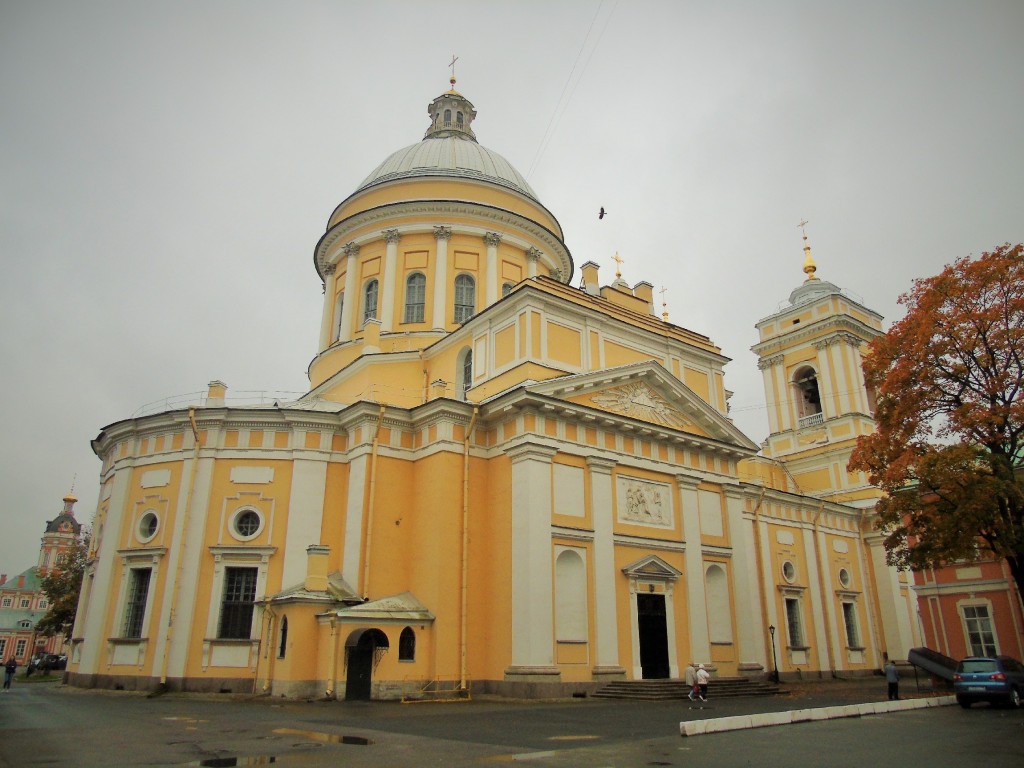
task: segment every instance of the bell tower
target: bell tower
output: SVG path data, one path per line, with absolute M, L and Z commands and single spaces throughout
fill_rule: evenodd
M 805 231 L 803 241 L 805 281 L 791 293 L 787 305 L 756 323 L 760 341 L 751 348 L 758 355 L 768 410 L 770 434 L 762 448 L 765 455 L 782 463 L 801 493 L 860 506 L 872 506 L 878 494 L 862 473 L 849 473 L 846 467 L 858 436 L 874 431 L 874 397 L 863 382 L 862 359 L 869 341 L 882 334 L 882 317 L 830 282 L 819 279 Z

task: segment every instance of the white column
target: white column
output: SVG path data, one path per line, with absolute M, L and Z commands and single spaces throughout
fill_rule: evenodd
M 362 454 L 350 458 L 349 467 L 348 489 L 344 511 L 345 519 L 345 533 L 342 566 L 342 576 L 351 588 L 358 591 L 365 588 L 360 583 L 362 572 L 362 548 L 364 509 L 364 499 L 370 448 L 364 447 Z M 324 542 L 330 546 L 333 542 Z
M 593 557 L 595 601 L 595 627 L 596 649 L 593 673 L 595 677 L 604 675 L 623 676 L 625 672 L 618 657 L 618 633 L 616 583 L 618 571 L 615 566 L 613 535 L 614 531 L 613 508 L 614 489 L 612 479 L 613 461 L 588 456 L 587 465 L 590 473 L 591 495 L 591 513 L 594 530 Z
M 817 352 L 818 382 L 818 387 L 822 410 L 822 418 L 828 419 L 839 415 L 843 406 L 837 396 L 843 396 L 837 390 L 831 371 L 829 350 L 831 339 L 814 343 Z
M 486 262 L 485 277 L 486 281 L 485 306 L 491 306 L 499 299 L 499 277 L 497 253 L 497 248 L 503 236 L 498 233 L 488 232 L 483 237 L 486 247 Z
M 121 460 L 124 465 L 116 470 L 97 556 L 97 562 L 84 624 L 77 621 L 79 636 L 84 638 L 78 670 L 80 674 L 95 674 L 99 672 L 99 653 L 107 638 L 120 635 L 119 628 L 115 628 L 120 617 L 113 617 L 114 626 L 105 626 L 110 601 L 116 598 L 112 582 L 116 569 L 120 564 L 121 559 L 117 554 L 118 544 L 122 537 L 122 525 L 127 512 L 125 506 L 130 488 L 129 484 L 133 473 L 133 461 Z M 161 623 L 159 631 L 164 632 L 165 625 Z
M 869 566 L 874 569 L 874 578 L 876 586 L 881 628 L 884 634 L 884 648 L 889 658 L 899 660 L 906 659 L 908 651 L 912 646 L 913 633 L 910 613 L 912 609 L 901 594 L 901 586 L 897 569 L 887 564 L 883 542 L 885 538 L 876 532 L 865 536 L 870 560 Z
M 557 679 L 558 669 L 554 666 L 552 545 L 551 532 L 552 459 L 557 450 L 544 446 L 525 444 L 508 451 L 512 466 L 512 652 L 511 666 L 506 670 L 506 678 L 523 679 Z
M 386 250 L 383 275 L 381 287 L 381 308 L 379 316 L 381 323 L 380 331 L 383 333 L 392 332 L 394 323 L 394 311 L 396 288 L 397 252 L 400 236 L 397 229 L 390 229 L 382 231 L 386 244 Z
M 342 311 L 341 327 L 339 334 L 339 341 L 350 341 L 354 335 L 354 315 L 360 304 L 357 294 L 358 286 L 357 264 L 359 251 L 359 246 L 349 242 L 343 250 L 347 257 L 347 261 L 345 281 L 345 293 Z
M 754 538 L 751 520 L 744 516 L 742 491 L 737 487 L 725 486 L 724 491 L 727 507 L 728 527 L 733 546 L 733 553 L 745 553 L 731 559 L 732 587 L 735 601 L 737 622 L 736 631 L 738 658 L 740 663 L 758 664 L 767 670 L 763 639 L 767 633 L 767 627 L 762 626 L 762 615 L 758 598 L 759 594 L 755 559 L 745 554 L 754 552 Z
M 767 358 L 763 358 L 758 361 L 758 367 L 762 373 L 764 390 L 766 399 L 769 422 L 769 433 L 774 434 L 782 430 L 782 426 L 779 411 L 781 405 L 778 401 L 775 384 L 776 374 L 783 361 L 781 354 Z
M 325 282 L 323 311 L 320 338 L 320 351 L 325 350 L 331 343 L 331 330 L 333 326 L 333 314 L 335 302 L 336 278 L 336 263 L 329 262 L 324 266 Z
M 527 274 L 528 278 L 534 278 L 537 274 L 537 263 L 542 254 L 540 250 L 534 247 L 530 247 L 526 252 L 528 266 L 528 270 Z
M 168 666 L 167 675 L 169 679 L 185 678 L 190 645 L 195 628 L 196 603 L 203 599 L 205 607 L 210 599 L 210 595 L 197 595 L 198 580 L 204 558 L 209 558 L 209 550 L 206 544 L 206 524 L 209 511 L 207 500 L 210 496 L 215 458 L 199 458 L 192 494 L 191 508 L 188 513 L 188 530 L 183 530 L 188 493 L 181 493 L 176 520 L 174 545 L 175 555 L 168 561 L 168 584 L 181 573 L 184 582 L 178 585 L 177 605 L 173 606 L 174 616 L 173 634 L 168 652 Z M 161 609 L 161 633 L 154 656 L 157 665 L 163 656 L 163 635 L 170 617 L 169 597 L 173 590 L 169 587 L 164 589 L 169 603 Z M 211 429 L 207 435 L 207 445 L 215 444 L 219 436 Z M 210 613 L 219 615 L 219 605 L 210 608 Z M 183 561 L 179 569 L 179 558 Z
M 448 276 L 448 242 L 452 233 L 450 227 L 440 226 L 434 226 L 433 231 L 436 241 L 436 250 L 434 280 L 432 326 L 434 330 L 442 330 L 447 326 L 445 321 L 448 305 L 447 292 Z
M 327 475 L 327 459 L 318 460 L 298 459 L 293 460 L 286 534 L 284 545 L 282 588 L 289 588 L 305 580 L 308 561 L 307 546 L 320 544 Z
M 685 475 L 676 475 L 677 484 L 679 488 L 682 508 L 681 513 L 684 540 L 686 544 L 685 554 L 687 602 L 690 632 L 691 661 L 710 662 L 711 658 L 704 573 L 700 527 L 698 486 L 699 478 Z
M 807 600 L 804 609 L 810 611 L 817 640 L 815 650 L 816 661 L 819 670 L 830 670 L 828 644 L 832 642 L 830 627 L 833 623 L 831 619 L 830 601 L 822 594 L 818 560 L 815 549 L 815 533 L 813 529 L 805 528 L 802 533 L 804 556 L 808 571 L 807 578 Z

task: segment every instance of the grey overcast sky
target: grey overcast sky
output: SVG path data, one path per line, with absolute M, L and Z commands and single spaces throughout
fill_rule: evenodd
M 798 2 L 592 0 L 532 2 L 349 2 L 0 0 L 0 408 L 0 571 L 13 575 L 35 563 L 40 535 L 74 481 L 79 519 L 89 522 L 97 501 L 99 464 L 89 445 L 101 428 L 156 400 L 202 390 L 212 378 L 225 380 L 233 394 L 267 389 L 302 393 L 319 332 L 322 287 L 312 265 L 313 250 L 331 212 L 386 155 L 423 137 L 428 102 L 448 88 L 448 61 L 457 54 L 457 88 L 476 105 L 478 139 L 517 166 L 561 223 L 576 266 L 593 259 L 609 284 L 619 250 L 625 280 L 665 287 L 670 321 L 709 335 L 733 361 L 726 368 L 735 422 L 758 443 L 768 434 L 762 386 L 753 353 L 756 321 L 776 310 L 803 278 L 799 221 L 805 219 L 819 274 L 892 320 L 901 316 L 897 296 L 957 257 L 1024 240 L 1024 45 L 1024 4 L 1018 0 Z

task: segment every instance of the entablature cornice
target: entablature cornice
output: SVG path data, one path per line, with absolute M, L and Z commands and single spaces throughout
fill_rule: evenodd
M 401 220 L 430 218 L 444 220 L 444 225 L 456 234 L 469 234 L 482 237 L 501 228 L 504 242 L 523 249 L 536 248 L 529 238 L 544 246 L 540 258 L 550 270 L 560 272 L 563 283 L 571 279 L 573 268 L 570 253 L 557 234 L 529 218 L 507 210 L 481 204 L 450 200 L 419 200 L 391 203 L 359 212 L 337 223 L 328 230 L 317 244 L 314 259 L 318 274 L 323 278 L 326 262 L 339 258 L 338 242 L 348 240 L 353 232 L 384 222 L 388 225 L 388 229 L 397 230 L 401 235 L 426 232 L 433 233 L 435 222 L 417 221 L 402 225 Z M 381 230 L 367 232 L 351 241 L 358 246 L 382 238 Z M 477 219 L 480 223 L 476 226 L 449 222 L 451 218 Z
M 845 341 L 853 346 L 859 347 L 884 333 L 852 317 L 846 315 L 829 317 L 814 321 L 796 331 L 788 331 L 752 346 L 751 350 L 761 358 L 789 350 L 802 343 L 818 341 L 824 332 L 840 341 Z

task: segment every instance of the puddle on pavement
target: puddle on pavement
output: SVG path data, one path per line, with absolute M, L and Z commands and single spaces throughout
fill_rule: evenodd
M 274 729 L 273 733 L 285 735 L 295 735 L 302 736 L 311 740 L 326 743 L 335 743 L 364 746 L 374 744 L 371 740 L 365 737 L 336 734 L 299 729 L 283 728 Z

